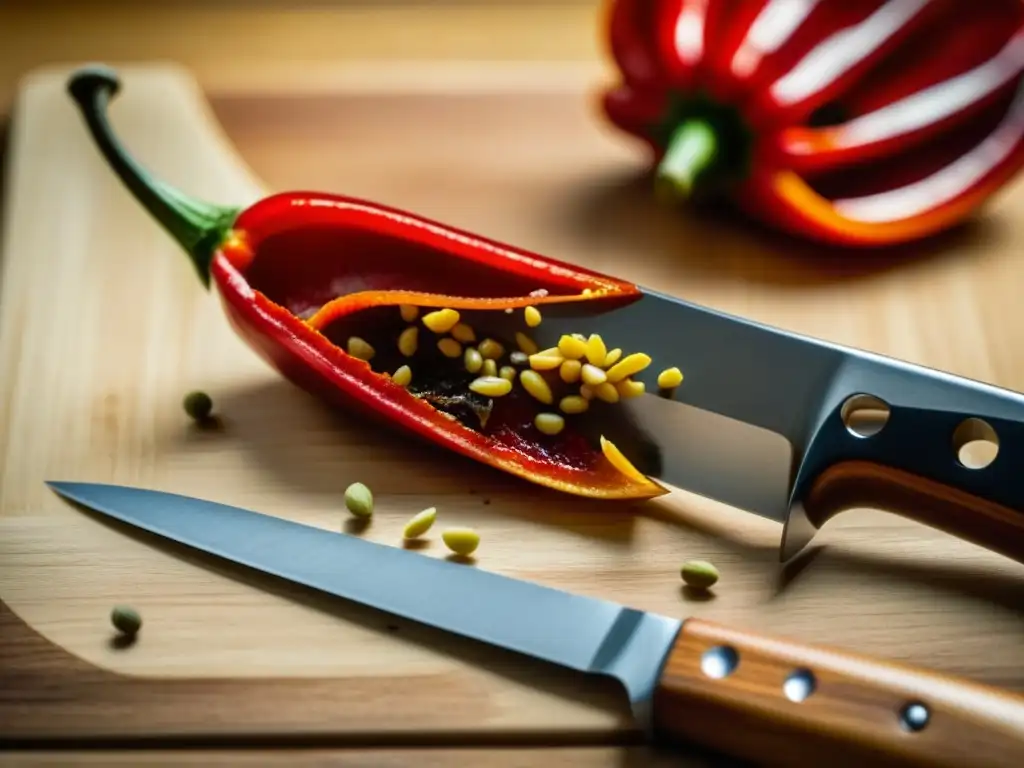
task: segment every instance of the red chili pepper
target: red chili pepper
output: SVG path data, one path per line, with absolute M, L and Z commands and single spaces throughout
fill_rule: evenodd
M 302 192 L 274 194 L 241 211 L 196 201 L 150 176 L 119 146 L 106 119 L 106 105 L 119 86 L 116 75 L 104 68 L 87 68 L 74 75 L 68 85 L 101 152 L 128 189 L 187 251 L 205 286 L 215 283 L 232 327 L 266 360 L 292 382 L 330 402 L 359 408 L 459 453 L 544 486 L 579 495 L 612 499 L 644 499 L 668 492 L 638 471 L 605 439 L 596 447 L 566 418 L 566 428 L 554 435 L 541 432 L 533 422 L 543 406 L 521 386 L 501 398 L 476 395 L 466 387 L 475 377 L 460 360 L 448 359 L 424 340 L 413 358 L 400 353 L 396 338 L 408 324 L 400 307 L 445 308 L 486 319 L 513 309 L 579 302 L 618 304 L 638 299 L 641 291 L 634 285 L 455 229 L 409 213 L 349 197 Z M 388 342 L 367 360 L 342 348 L 355 336 L 371 340 L 376 333 Z M 389 376 L 404 362 L 412 365 L 414 381 L 405 387 Z M 425 337 L 431 332 L 416 324 Z
M 643 140 L 653 153 L 657 193 L 675 201 L 699 194 L 725 194 L 750 216 L 809 239 L 846 245 L 877 246 L 924 237 L 964 220 L 1016 174 L 1024 160 L 1024 4 L 1019 0 L 866 0 L 848 3 L 819 0 L 611 0 L 608 18 L 609 48 L 623 81 L 602 95 L 604 112 L 613 124 Z

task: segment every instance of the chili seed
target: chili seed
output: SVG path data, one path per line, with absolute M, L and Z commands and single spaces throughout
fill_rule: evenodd
M 587 348 L 586 341 L 570 335 L 562 335 L 558 343 L 558 350 L 565 358 L 575 360 L 581 358 L 585 355 Z
M 588 385 L 582 385 L 579 390 L 580 396 L 589 401 L 594 398 L 595 394 L 593 389 Z
M 398 348 L 403 356 L 408 357 L 415 355 L 418 347 L 418 338 L 419 328 L 416 326 L 410 326 L 401 332 L 398 338 Z
M 467 528 L 454 528 L 446 530 L 442 534 L 442 538 L 446 546 L 454 553 L 465 556 L 470 554 L 476 550 L 480 542 L 480 537 L 478 533 L 471 529 Z
M 645 386 L 644 382 L 639 382 L 629 379 L 625 379 L 615 385 L 619 394 L 622 399 L 626 399 L 642 395 L 645 391 Z
M 436 519 L 436 508 L 432 507 L 423 510 L 414 516 L 408 521 L 403 530 L 403 537 L 406 539 L 415 539 L 422 535 L 432 526 Z
M 683 375 L 678 367 L 672 367 L 661 372 L 658 376 L 657 383 L 660 388 L 669 389 L 679 386 L 683 380 Z
M 503 345 L 493 339 L 487 338 L 479 344 L 479 350 L 482 356 L 486 359 L 499 359 L 504 355 L 505 351 Z
M 207 393 L 199 391 L 194 391 L 187 394 L 183 400 L 183 407 L 187 414 L 194 420 L 198 422 L 206 421 L 212 411 L 213 404 L 211 398 Z
M 587 341 L 586 357 L 589 362 L 596 366 L 602 365 L 607 355 L 607 351 L 605 343 L 599 334 L 591 334 Z
M 651 357 L 643 353 L 634 353 L 629 355 L 613 366 L 607 372 L 607 379 L 609 382 L 616 383 L 643 370 L 651 364 Z
M 408 323 L 414 322 L 417 318 L 419 314 L 419 308 L 413 305 L 399 305 L 400 313 L 403 320 Z
M 578 414 L 587 411 L 589 407 L 589 401 L 584 397 L 577 395 L 571 395 L 562 398 L 559 405 L 560 410 L 568 414 Z
M 435 333 L 441 334 L 449 332 L 459 321 L 460 317 L 458 312 L 450 308 L 446 308 L 426 314 L 422 319 L 424 325 L 430 330 Z
M 371 360 L 375 354 L 374 348 L 364 340 L 358 337 L 353 336 L 348 339 L 347 346 L 348 354 L 356 358 L 366 361 Z
M 518 371 L 512 366 L 508 366 L 503 366 L 500 368 L 498 373 L 499 377 L 506 379 L 511 382 L 514 382 Z
M 473 380 L 469 385 L 469 388 L 476 393 L 489 397 L 496 397 L 508 394 L 512 388 L 512 382 L 507 379 L 496 376 L 484 376 Z
M 366 518 L 372 515 L 373 507 L 373 495 L 369 488 L 363 483 L 357 482 L 347 486 L 344 495 L 344 499 L 346 507 L 354 516 Z
M 537 327 L 542 321 L 542 316 L 539 310 L 533 306 L 527 306 L 524 311 L 524 317 L 526 324 L 530 327 Z
M 452 337 L 446 337 L 441 339 L 437 342 L 437 346 L 443 355 L 449 358 L 459 358 L 462 354 L 462 345 Z
M 565 360 L 561 365 L 559 371 L 560 378 L 566 383 L 573 383 L 578 382 L 581 376 L 582 364 L 579 360 L 573 359 Z
M 541 402 L 547 404 L 553 404 L 553 395 L 549 386 L 543 377 L 537 372 L 533 370 L 524 370 L 520 375 L 520 382 L 529 394 Z
M 517 350 L 510 354 L 510 362 L 515 365 L 525 365 L 528 361 L 529 357 L 526 353 Z
M 597 398 L 605 402 L 612 403 L 618 402 L 620 398 L 619 393 L 614 384 L 606 381 L 594 387 L 594 393 Z
M 393 381 L 400 386 L 405 387 L 411 383 L 412 376 L 410 367 L 407 365 L 402 365 L 396 370 L 392 376 L 392 381 Z
M 538 353 L 530 356 L 529 359 L 530 366 L 534 371 L 552 370 L 561 366 L 564 361 L 562 357 L 557 355 L 543 355 Z
M 494 359 L 485 359 L 482 365 L 481 372 L 484 376 L 491 377 L 498 377 L 498 368 Z
M 592 289 L 588 288 L 582 290 L 582 295 L 585 296 L 591 296 L 593 293 Z
M 484 361 L 480 352 L 476 348 L 468 347 L 464 353 L 464 364 L 467 371 L 471 373 L 476 373 L 480 371 Z
M 118 605 L 113 608 L 111 614 L 111 621 L 114 627 L 122 634 L 129 637 L 134 637 L 138 632 L 142 624 L 141 616 L 135 609 L 128 606 Z
M 535 342 L 528 336 L 521 332 L 515 332 L 515 338 L 518 346 L 521 351 L 528 355 L 536 354 L 539 350 L 539 348 Z
M 600 444 L 604 455 L 615 468 L 624 474 L 634 479 L 641 481 L 649 482 L 648 478 L 637 470 L 613 443 L 607 439 L 602 435 L 600 438 Z
M 553 436 L 561 432 L 565 425 L 564 418 L 558 414 L 550 413 L 540 413 L 535 416 L 534 423 L 536 428 L 544 434 Z
M 477 339 L 474 330 L 470 326 L 462 322 L 458 322 L 451 330 L 451 336 L 458 341 L 464 344 L 472 343 Z
M 584 363 L 583 368 L 580 372 L 580 376 L 583 380 L 583 383 L 595 387 L 599 384 L 603 384 L 608 378 L 607 374 L 595 365 L 588 363 Z
M 622 350 L 619 348 L 615 348 L 608 353 L 603 363 L 603 368 L 608 368 L 614 365 L 622 356 Z
M 716 567 L 712 563 L 701 560 L 692 560 L 685 563 L 681 568 L 681 576 L 684 582 L 691 587 L 702 590 L 707 589 L 714 585 L 719 579 L 719 573 Z

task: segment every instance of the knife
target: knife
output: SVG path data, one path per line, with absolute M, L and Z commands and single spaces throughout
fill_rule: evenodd
M 135 527 L 243 566 L 413 621 L 588 674 L 610 676 L 622 685 L 640 729 L 653 739 L 679 744 L 694 743 L 748 760 L 790 765 L 1024 766 L 1024 698 L 984 686 L 835 649 L 816 647 L 726 627 L 697 618 L 680 620 L 550 588 L 417 553 L 227 505 L 171 493 L 114 485 L 73 482 L 47 483 L 61 497 Z
M 578 305 L 550 306 L 533 336 L 541 347 L 556 345 L 560 336 L 580 327 L 579 317 L 585 314 L 587 331 L 600 334 L 616 347 L 643 349 L 656 361 L 678 361 L 687 378 L 673 397 L 658 396 L 655 365 L 632 377 L 645 384 L 648 395 L 621 401 L 622 424 L 601 429 L 643 473 L 677 487 L 783 523 L 779 560 L 786 562 L 801 552 L 830 517 L 853 508 L 872 507 L 892 512 L 1020 561 L 1024 558 L 1024 483 L 1018 470 L 1024 460 L 1024 394 L 910 363 L 796 334 L 645 289 L 641 299 L 597 315 Z

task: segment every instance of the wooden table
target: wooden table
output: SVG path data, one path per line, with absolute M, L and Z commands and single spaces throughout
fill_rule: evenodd
M 416 641 L 345 623 L 347 617 L 206 571 L 80 519 L 49 495 L 40 480 L 55 474 L 173 488 L 336 528 L 340 525 L 340 492 L 353 472 L 378 490 L 379 522 L 366 535 L 389 542 L 409 511 L 438 502 L 450 521 L 468 521 L 485 534 L 478 566 L 674 614 L 690 613 L 911 662 L 1024 691 L 1019 659 L 1024 573 L 1021 566 L 877 511 L 850 512 L 821 532 L 819 552 L 800 573 L 782 579 L 775 566 L 778 529 L 771 523 L 682 494 L 644 509 L 613 511 L 545 494 L 472 465 L 449 464 L 393 435 L 369 433 L 278 381 L 224 328 L 216 303 L 201 292 L 173 245 L 126 197 L 89 151 L 78 124 L 60 119 L 51 83 L 42 119 L 20 137 L 23 154 L 14 156 L 17 219 L 10 219 L 0 320 L 0 424 L 4 489 L 0 520 L 0 596 L 47 638 L 94 664 L 137 675 L 355 675 L 355 663 L 447 678 L 485 707 L 488 746 L 387 749 L 384 734 L 354 750 L 186 754 L 199 763 L 270 764 L 338 759 L 352 765 L 654 765 L 657 758 L 627 742 L 623 708 L 596 688 L 575 702 L 545 689 L 541 674 L 527 670 L 514 680 Z M 652 206 L 634 149 L 596 120 L 585 99 L 605 71 L 600 61 L 583 55 L 559 64 L 332 64 L 303 73 L 303 93 L 288 92 L 295 74 L 264 82 L 218 77 L 211 58 L 199 72 L 227 141 L 268 188 L 323 188 L 378 199 L 495 237 L 634 279 L 728 311 L 1022 390 L 1024 367 L 1016 353 L 1024 339 L 1017 294 L 1022 274 L 1021 182 L 1002 193 L 982 221 L 927 245 L 851 262 L 725 218 L 700 220 Z M 207 119 L 157 97 L 182 87 L 175 77 L 123 96 L 117 122 L 146 161 L 191 191 L 217 197 L 248 189 L 236 174 L 201 173 L 194 158 L 219 155 L 223 139 L 190 139 Z M 146 641 L 130 653 L 115 653 L 106 645 L 105 611 L 123 594 L 128 573 L 147 617 Z M 233 426 L 223 436 L 195 434 L 180 420 L 179 393 L 196 382 L 211 390 Z M 689 555 L 711 558 L 724 572 L 714 600 L 693 604 L 680 594 L 675 566 Z M 572 731 L 570 746 L 508 749 L 541 720 L 552 718 Z M 74 755 L 82 764 L 177 764 L 181 752 Z M 28 764 L 67 764 L 70 755 L 36 756 Z M 350 679 L 373 695 L 372 676 Z M 52 321 L 35 311 L 46 296 Z M 45 155 L 61 146 L 60 163 Z

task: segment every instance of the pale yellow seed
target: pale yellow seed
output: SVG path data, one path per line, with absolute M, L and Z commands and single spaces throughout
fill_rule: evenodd
M 410 367 L 407 365 L 403 365 L 397 369 L 392 376 L 393 381 L 400 386 L 405 387 L 411 383 L 412 376 Z
M 452 337 L 464 344 L 472 343 L 477 339 L 474 331 L 470 326 L 465 323 L 459 322 L 451 330 Z
M 524 365 L 528 363 L 528 356 L 526 353 L 517 350 L 509 354 L 510 362 L 515 365 Z
M 537 327 L 542 321 L 542 317 L 540 312 L 535 306 L 527 306 L 524 311 L 524 317 L 526 324 L 530 327 Z
M 499 359 L 504 355 L 505 351 L 503 345 L 493 339 L 487 338 L 478 345 L 480 353 L 486 359 Z
M 559 407 L 563 412 L 570 414 L 577 414 L 585 412 L 589 409 L 589 401 L 584 397 L 576 395 L 565 396 L 560 402 Z
M 587 341 L 586 357 L 589 362 L 596 366 L 602 365 L 607 355 L 607 351 L 605 343 L 599 334 L 592 334 Z
M 483 364 L 483 359 L 480 353 L 476 348 L 469 347 L 465 349 L 464 356 L 464 365 L 467 371 L 471 373 L 476 373 L 480 371 Z
M 643 353 L 634 353 L 627 356 L 610 368 L 607 372 L 607 378 L 609 382 L 616 383 L 643 370 L 649 366 L 651 362 L 651 357 Z
M 536 354 L 539 350 L 539 348 L 535 342 L 528 336 L 521 332 L 515 332 L 515 338 L 518 346 L 521 351 L 528 355 Z
M 548 355 L 534 354 L 529 357 L 529 364 L 532 369 L 538 371 L 552 370 L 561 366 L 564 361 L 562 357 L 557 355 Z
M 665 389 L 677 387 L 682 383 L 684 377 L 679 368 L 673 367 L 663 371 L 658 375 L 657 382 L 658 386 Z
M 581 376 L 582 364 L 579 360 L 565 360 L 560 367 L 559 372 L 560 378 L 566 383 L 573 383 L 578 382 Z
M 410 323 L 416 320 L 419 314 L 419 308 L 413 305 L 400 305 L 400 313 L 402 318 L 405 322 Z
M 597 398 L 608 403 L 614 403 L 618 402 L 620 398 L 619 393 L 614 384 L 606 381 L 594 387 L 594 393 Z
M 520 382 L 529 394 L 541 402 L 548 404 L 553 404 L 553 395 L 550 387 L 541 375 L 537 372 L 533 370 L 524 370 L 520 376 Z
M 622 357 L 622 351 L 619 347 L 608 352 L 603 364 L 603 367 L 607 368 L 615 364 Z
M 534 420 L 534 424 L 538 430 L 547 435 L 556 435 L 561 432 L 565 425 L 564 418 L 558 414 L 550 413 L 538 413 Z
M 594 398 L 595 394 L 593 388 L 587 385 L 582 385 L 579 390 L 580 396 L 589 401 Z
M 539 350 L 536 354 L 543 356 L 553 356 L 564 357 L 560 352 L 557 346 Z
M 436 345 L 443 355 L 449 358 L 457 358 L 461 356 L 463 352 L 461 344 L 453 338 L 449 337 L 441 338 Z
M 478 533 L 471 529 L 467 528 L 446 529 L 442 534 L 442 538 L 446 546 L 453 552 L 459 555 L 465 556 L 470 554 L 476 550 L 480 542 L 480 537 Z
M 567 359 L 576 360 L 583 357 L 587 350 L 587 345 L 585 341 L 570 335 L 562 335 L 558 343 L 558 351 Z
M 485 376 L 490 377 L 497 377 L 498 373 L 498 368 L 494 359 L 484 359 L 481 369 L 481 373 Z
M 406 539 L 414 539 L 419 537 L 426 533 L 435 522 L 437 513 L 436 508 L 432 507 L 423 510 L 414 516 L 408 521 L 403 530 L 403 537 Z
M 416 326 L 409 326 L 399 335 L 398 342 L 398 347 L 403 356 L 410 357 L 416 353 L 418 346 L 418 338 L 419 328 Z
M 358 517 L 367 518 L 371 516 L 373 511 L 373 495 L 369 488 L 363 483 L 357 482 L 348 486 L 344 493 L 344 501 L 347 508 L 352 514 Z
M 644 382 L 639 382 L 629 379 L 625 379 L 615 385 L 621 399 L 626 399 L 642 395 L 645 391 L 645 386 Z
M 424 325 L 433 332 L 439 334 L 448 332 L 459 322 L 460 316 L 458 312 L 450 308 L 446 308 L 425 314 L 422 319 Z
M 512 382 L 514 382 L 518 371 L 512 366 L 502 366 L 499 370 L 498 376 Z
M 496 376 L 484 376 L 473 380 L 469 385 L 469 388 L 476 393 L 489 397 L 497 397 L 506 395 L 512 390 L 512 382 L 504 378 Z
M 372 359 L 375 354 L 374 348 L 364 340 L 358 337 L 353 336 L 348 339 L 347 346 L 348 354 L 361 360 L 368 361 Z
M 607 378 L 606 373 L 597 366 L 587 363 L 582 366 L 581 373 L 581 377 L 584 383 L 591 386 L 596 386 L 605 382 Z
M 572 337 L 584 342 L 585 344 L 587 341 L 587 337 L 584 335 L 580 333 L 574 333 L 570 335 L 572 336 Z

